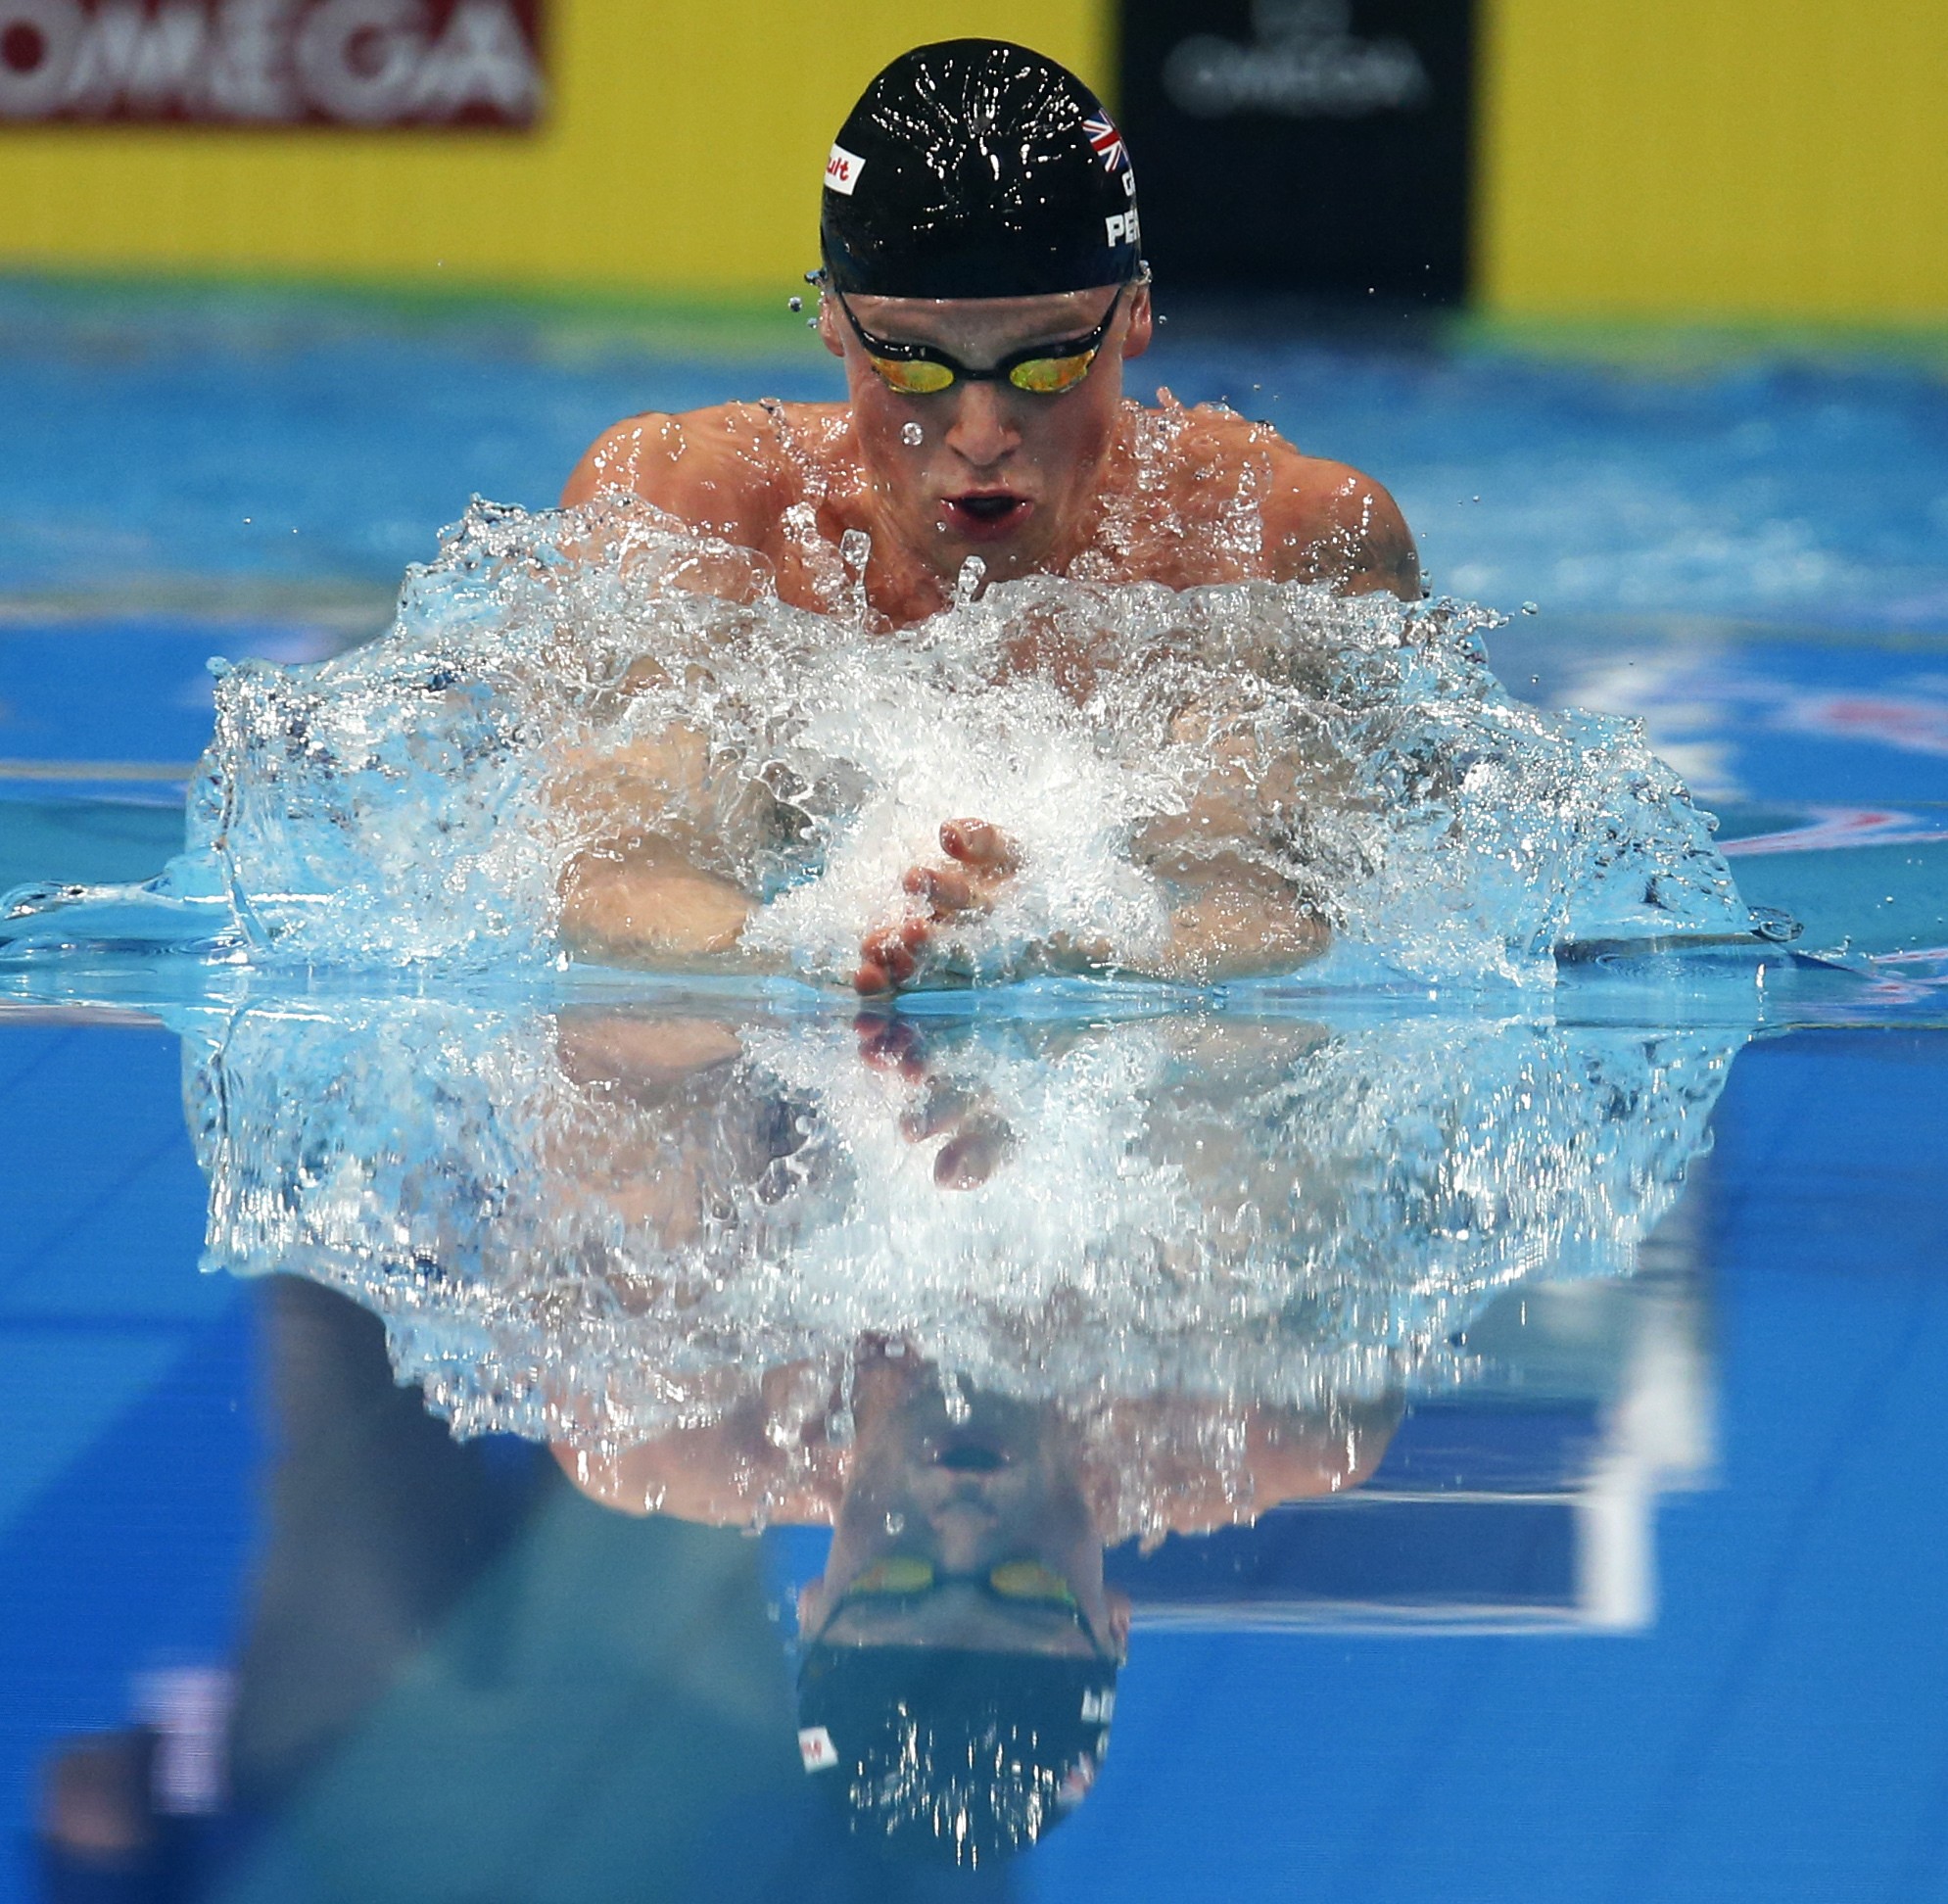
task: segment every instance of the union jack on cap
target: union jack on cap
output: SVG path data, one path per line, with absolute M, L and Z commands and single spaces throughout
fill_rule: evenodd
M 1113 173 L 1128 166 L 1127 153 L 1120 133 L 1105 114 L 1102 118 L 1087 119 L 1084 122 L 1084 130 L 1088 135 L 1092 149 L 1102 158 L 1106 170 Z

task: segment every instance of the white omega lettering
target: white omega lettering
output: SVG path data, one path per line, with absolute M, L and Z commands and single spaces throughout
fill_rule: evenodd
M 302 23 L 295 45 L 297 71 L 305 92 L 326 115 L 356 123 L 376 124 L 398 119 L 406 114 L 424 48 L 421 13 L 409 0 L 325 0 Z
M 0 0 L 0 119 L 26 119 L 42 117 L 61 108 L 84 23 L 74 0 Z
M 175 108 L 191 113 L 203 102 L 205 74 L 209 66 L 209 23 L 200 0 L 167 0 L 152 17 L 139 0 L 108 0 L 97 10 L 78 42 L 62 100 L 63 106 L 101 113 L 124 104 L 140 112 Z
M 505 0 L 464 0 L 425 58 L 413 88 L 413 106 L 434 117 L 452 118 L 473 105 L 489 106 L 516 119 L 533 112 L 538 103 L 542 83 L 519 26 Z
M 214 16 L 214 57 L 208 78 L 208 95 L 213 110 L 224 118 L 246 120 L 276 121 L 292 119 L 297 112 L 290 63 L 290 36 L 296 0 L 222 0 Z

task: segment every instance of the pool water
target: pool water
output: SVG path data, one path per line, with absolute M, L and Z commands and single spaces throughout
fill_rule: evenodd
M 1736 350 L 1578 361 L 1428 331 L 1328 337 L 1187 311 L 1152 359 L 1180 398 L 1224 396 L 1396 489 L 1439 585 L 1504 610 L 1490 655 L 1516 693 L 1635 715 L 1712 810 L 1744 897 L 1801 922 L 1790 946 L 1586 950 L 1549 990 L 1505 997 L 1262 989 L 1246 1000 L 1025 988 L 858 1023 L 844 1002 L 720 986 L 412 987 L 100 957 L 0 961 L 0 1173 L 10 1224 L 0 1282 L 0 1808 L 5 1894 L 288 1900 L 803 1898 L 1921 1899 L 1948 1894 L 1948 1657 L 1936 1584 L 1948 1560 L 1948 1442 L 1932 1419 L 1948 1319 L 1948 390 L 1929 363 Z M 19 431 L 0 480 L 0 881 L 144 879 L 180 843 L 183 780 L 210 733 L 209 655 L 317 658 L 382 628 L 399 576 L 476 492 L 538 506 L 599 426 L 633 409 L 833 388 L 789 316 L 724 349 L 600 314 L 413 309 L 277 294 L 110 291 L 0 287 L 0 405 Z M 1032 1846 L 958 1868 L 885 1857 L 800 1753 L 794 1595 L 830 1558 L 808 1498 L 890 1418 L 873 1405 L 885 1339 L 921 1346 L 951 1442 L 1060 1445 L 1132 1625 L 1094 1785 Z M 685 1461 L 602 1489 L 621 1450 L 688 1435 Z

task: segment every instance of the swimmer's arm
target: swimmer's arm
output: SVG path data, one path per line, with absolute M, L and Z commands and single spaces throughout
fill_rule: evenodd
M 1326 583 L 1349 595 L 1387 591 L 1408 602 L 1421 599 L 1422 579 L 1415 542 L 1396 501 L 1382 486 L 1348 465 L 1306 456 L 1282 443 L 1273 457 L 1270 489 L 1262 513 L 1274 580 Z
M 659 1514 L 704 1526 L 750 1526 L 761 1512 L 766 1524 L 831 1525 L 838 1492 L 829 1475 L 787 1476 L 778 1451 L 753 1437 L 750 1410 L 710 1428 L 678 1430 L 608 1456 L 560 1442 L 549 1445 L 555 1461 L 578 1491 L 595 1503 L 634 1516 Z
M 1206 983 L 1287 973 L 1324 954 L 1330 942 L 1329 928 L 1279 881 L 1275 889 L 1252 881 L 1218 881 L 1181 902 L 1173 909 L 1157 975 L 1183 982 Z
M 796 1437 L 780 1437 L 774 1432 L 810 1370 L 800 1361 L 768 1370 L 710 1426 L 673 1429 L 610 1453 L 556 1442 L 549 1449 L 561 1470 L 583 1495 L 601 1505 L 636 1516 L 657 1513 L 704 1525 L 748 1527 L 759 1514 L 772 1524 L 831 1525 L 843 1489 L 849 1451 L 827 1440 L 822 1424 L 801 1425 Z
M 1379 1466 L 1403 1412 L 1400 1397 L 1391 1396 L 1343 1407 L 1330 1418 L 1290 1407 L 1251 1407 L 1240 1420 L 1214 1408 L 1206 1415 L 1202 1437 L 1184 1416 L 1163 1419 L 1165 1444 L 1207 1448 L 1220 1437 L 1229 1445 L 1242 1444 L 1236 1471 L 1227 1472 L 1220 1484 L 1205 1462 L 1189 1460 L 1164 1466 L 1157 1478 L 1168 1485 L 1162 1511 L 1170 1531 L 1190 1536 L 1235 1525 L 1250 1525 L 1276 1505 L 1345 1494 L 1364 1484 Z M 1112 1404 L 1103 1421 L 1111 1449 L 1119 1437 L 1154 1446 L 1158 1438 L 1151 1424 L 1160 1411 L 1140 1404 Z
M 1150 959 L 1118 958 L 1108 945 L 1065 938 L 1054 940 L 1046 950 L 1056 970 L 1113 970 L 1178 982 L 1204 984 L 1288 973 L 1323 954 L 1330 947 L 1330 928 L 1285 881 L 1257 868 L 1226 860 L 1192 880 L 1173 881 L 1173 904 L 1161 947 Z
M 669 967 L 676 962 L 734 954 L 755 904 L 733 883 L 675 859 L 595 849 L 577 856 L 562 878 L 558 935 L 563 948 L 576 958 L 602 965 Z

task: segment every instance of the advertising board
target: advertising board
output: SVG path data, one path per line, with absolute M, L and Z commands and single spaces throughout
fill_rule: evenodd
M 539 123 L 544 102 L 540 0 L 0 0 L 0 122 L 149 122 L 261 127 L 452 128 L 525 130 Z
M 1474 25 L 1472 0 L 1212 0 L 1190 17 L 1177 0 L 1123 0 L 1120 115 L 1136 158 L 1147 250 L 1164 283 L 1450 302 L 1466 290 Z

